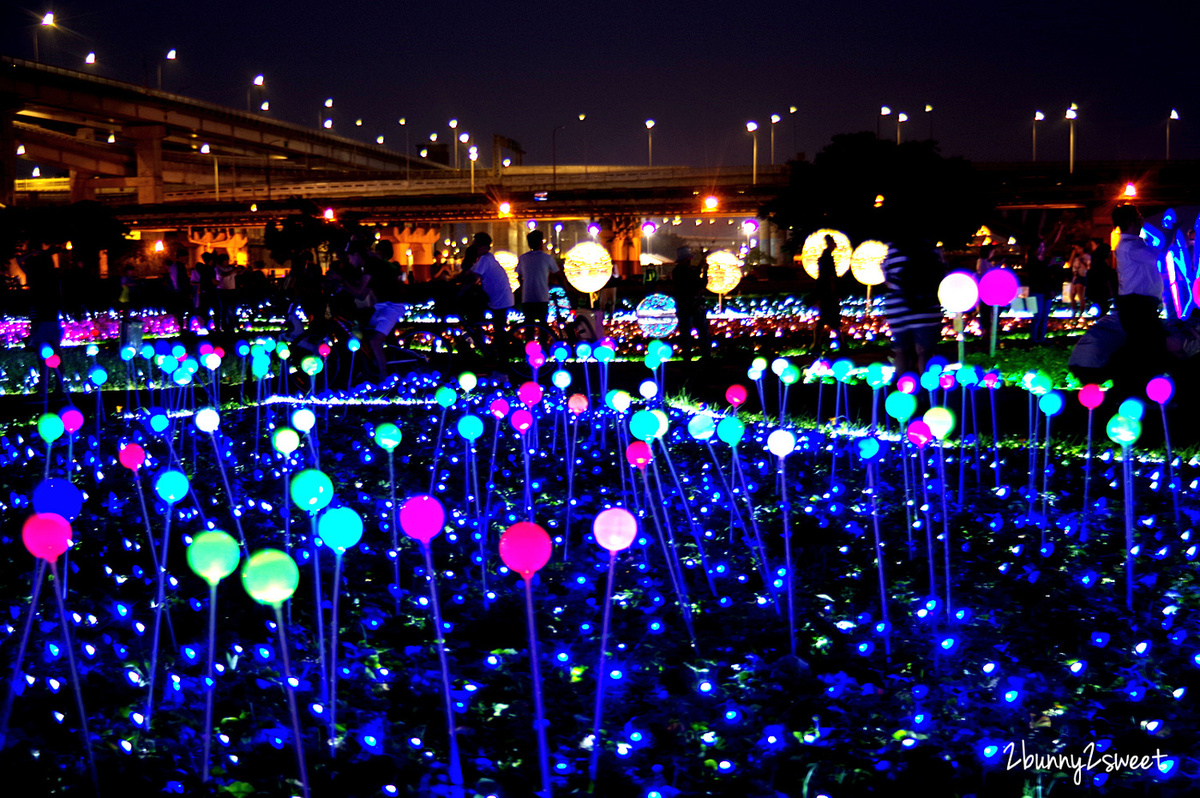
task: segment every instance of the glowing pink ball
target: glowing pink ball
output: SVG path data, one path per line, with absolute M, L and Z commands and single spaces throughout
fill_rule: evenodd
M 1104 400 L 1104 392 L 1099 385 L 1093 384 L 1082 386 L 1078 393 L 1078 398 L 1081 404 L 1090 410 L 1094 410 L 1102 404 Z
M 135 443 L 130 443 L 123 446 L 119 452 L 118 459 L 121 465 L 135 472 L 144 464 L 146 456 L 145 450 L 139 445 Z
M 213 346 L 209 343 L 205 342 L 200 345 L 199 350 L 200 355 L 206 355 L 214 351 Z
M 540 525 L 529 522 L 518 522 L 504 532 L 499 543 L 499 553 L 505 565 L 511 570 L 519 574 L 527 581 L 549 561 L 552 551 L 551 537 Z
M 909 440 L 920 449 L 922 449 L 933 440 L 933 434 L 931 429 L 927 423 L 921 420 L 913 420 L 908 426 L 906 434 Z
M 24 544 L 30 554 L 53 564 L 68 548 L 73 535 L 69 522 L 61 516 L 53 513 L 31 515 L 22 526 L 22 539 Z
M 220 358 L 224 360 L 226 353 L 223 347 L 218 346 L 213 349 L 213 352 Z
M 897 390 L 906 394 L 915 394 L 919 386 L 918 378 L 913 373 L 905 373 L 898 378 L 897 383 Z
M 495 418 L 499 419 L 504 417 L 508 414 L 510 407 L 507 401 L 502 398 L 497 398 L 490 403 L 489 407 L 489 411 Z
M 530 341 L 525 344 L 524 350 L 527 357 L 533 356 L 536 354 L 542 354 L 542 348 L 540 342 L 536 341 Z
M 652 460 L 652 452 L 648 444 L 644 441 L 639 440 L 632 443 L 627 447 L 626 454 L 626 458 L 629 463 L 640 469 L 644 468 Z
M 1016 297 L 1020 288 L 1020 282 L 1015 272 L 1005 268 L 993 268 L 984 274 L 979 281 L 979 294 L 981 302 L 988 305 L 997 306 L 1009 305 Z
M 61 363 L 61 359 L 58 354 L 53 354 L 46 358 L 45 361 L 46 366 L 51 369 L 57 369 Z
M 577 415 L 584 413 L 588 408 L 588 400 L 585 395 L 576 393 L 569 398 L 567 404 L 569 411 Z
M 445 525 L 445 510 L 439 500 L 429 495 L 417 495 L 406 500 L 399 508 L 399 524 L 406 535 L 426 545 L 441 532 Z
M 1168 376 L 1156 376 L 1149 381 L 1146 388 L 1146 395 L 1153 401 L 1161 405 L 1169 401 L 1173 395 L 1174 389 L 1173 381 Z
M 521 385 L 518 389 L 518 397 L 522 403 L 528 407 L 532 407 L 536 405 L 542 400 L 543 394 L 543 390 L 539 383 L 529 381 Z
M 604 548 L 614 553 L 627 549 L 635 539 L 637 532 L 637 520 L 628 510 L 613 507 L 600 512 L 595 518 L 593 524 L 593 533 L 598 543 Z
M 60 412 L 60 418 L 62 421 L 64 429 L 68 434 L 74 434 L 83 426 L 84 420 L 83 414 L 77 408 L 69 407 Z
M 950 372 L 943 372 L 938 379 L 938 385 L 943 390 L 950 390 L 956 385 L 956 378 L 954 374 Z
M 533 420 L 532 415 L 526 409 L 521 409 L 514 412 L 511 417 L 510 422 L 512 426 L 518 433 L 523 434 L 532 426 Z
M 323 358 L 328 357 L 331 351 L 331 347 L 326 343 L 319 344 L 318 351 L 319 355 Z
M 527 361 L 531 368 L 538 369 L 545 365 L 546 359 L 544 354 L 539 351 L 533 354 L 527 355 Z
M 994 389 L 1000 386 L 1000 376 L 998 372 L 991 371 L 986 373 L 982 378 L 982 382 L 985 387 L 989 389 Z
M 729 387 L 726 392 L 725 397 L 728 402 L 736 408 L 741 406 L 747 399 L 747 390 L 743 385 L 735 384 Z

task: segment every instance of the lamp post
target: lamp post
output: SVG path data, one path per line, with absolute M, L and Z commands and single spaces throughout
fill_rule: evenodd
M 1035 113 L 1032 125 L 1032 161 L 1036 163 L 1037 157 L 1037 132 L 1038 122 L 1044 121 L 1044 113 L 1040 111 L 1035 111 Z
M 929 139 L 933 140 L 934 137 L 933 132 L 933 106 L 930 104 L 925 104 L 924 110 L 927 116 L 929 123 Z
M 585 175 L 587 175 L 589 170 L 590 155 L 589 148 L 588 130 L 585 126 L 584 131 L 584 157 Z M 583 122 L 586 120 L 586 113 L 578 113 L 578 121 Z
M 219 164 L 217 154 L 212 152 L 209 144 L 206 143 L 201 146 L 200 151 L 201 154 L 212 154 L 213 158 L 214 174 L 214 201 L 219 203 Z
M 457 171 L 459 167 L 459 155 L 457 141 L 454 134 L 452 134 L 451 144 L 454 150 L 453 157 L 454 167 Z M 458 119 L 450 119 L 448 122 L 448 127 L 453 131 L 457 129 L 458 125 Z
M 162 89 L 162 62 L 159 62 L 157 69 L 157 87 L 160 92 Z M 177 60 L 177 50 L 173 48 L 167 51 L 165 59 L 167 61 L 173 61 Z M 144 76 L 148 79 L 148 76 Z
M 897 121 L 896 125 L 897 137 L 896 139 L 898 146 L 901 142 L 901 125 L 909 120 L 906 113 L 901 112 L 897 116 Z
M 333 125 L 333 121 L 331 116 L 326 116 L 326 111 L 318 111 L 318 117 L 319 127 L 326 129 L 331 129 Z M 323 106 L 327 109 L 332 109 L 334 103 L 333 98 L 327 98 L 324 102 Z
M 1077 105 L 1073 102 L 1070 107 L 1066 112 L 1066 118 L 1069 123 L 1069 174 L 1073 174 L 1074 170 L 1075 154 L 1075 121 L 1077 117 Z
M 881 125 L 883 117 L 891 115 L 892 111 L 889 106 L 883 105 L 885 106 L 881 106 L 879 117 L 877 119 L 877 139 L 881 137 Z
M 554 128 L 552 132 L 552 190 L 556 190 L 557 180 L 557 167 L 556 140 L 557 132 L 565 128 L 567 123 L 565 123 Z
M 247 111 L 253 110 L 253 96 L 256 89 L 262 90 L 265 83 L 265 79 L 263 74 L 257 74 L 252 81 L 251 85 L 247 88 Z M 264 100 L 260 105 L 260 110 L 269 110 L 269 103 Z
M 464 130 L 463 132 L 459 133 L 457 137 L 457 142 L 455 145 L 456 156 L 458 151 L 458 143 L 462 143 L 464 145 L 468 145 L 468 149 L 470 149 L 469 143 L 470 139 L 470 134 Z
M 652 130 L 655 125 L 655 120 L 651 119 L 647 119 L 645 122 L 645 126 L 647 131 L 648 153 L 648 167 L 652 167 Z
M 411 180 L 411 148 L 409 134 L 409 130 L 406 121 L 406 117 L 401 117 L 398 121 L 399 125 L 405 129 L 406 182 Z
M 471 146 L 468 152 L 468 156 L 470 163 L 470 191 L 473 195 L 475 191 L 475 164 L 478 159 L 478 148 L 475 146 Z
M 1178 121 L 1180 117 L 1176 109 L 1171 109 L 1166 126 L 1166 143 L 1165 160 L 1170 160 L 1170 139 L 1171 121 Z
M 94 51 L 88 53 L 85 58 L 85 65 L 95 65 L 96 61 L 96 56 Z
M 770 119 L 771 124 L 770 131 L 770 153 L 771 165 L 774 166 L 776 162 L 775 155 L 775 125 L 781 121 L 781 116 L 777 114 L 771 114 Z
M 757 185 L 757 135 L 758 123 L 752 120 L 746 123 L 746 130 L 751 134 L 752 140 L 752 184 Z
M 798 146 L 798 126 L 796 114 L 798 109 L 795 105 L 789 107 L 789 114 L 793 120 L 793 157 L 797 157 L 799 153 Z
M 39 29 L 44 27 L 51 28 L 55 26 L 55 17 L 53 12 L 48 12 L 43 17 L 38 25 L 34 26 L 33 32 L 34 40 L 34 62 L 40 62 Z

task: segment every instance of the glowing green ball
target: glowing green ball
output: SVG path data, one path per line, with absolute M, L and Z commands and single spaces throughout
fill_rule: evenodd
M 297 507 L 306 512 L 316 513 L 325 508 L 331 501 L 333 497 L 333 486 L 331 480 L 321 471 L 314 469 L 305 469 L 293 476 L 290 486 L 290 496 Z
M 451 388 L 447 386 L 442 386 L 437 389 L 434 397 L 437 404 L 444 408 L 449 408 L 453 406 L 457 398 L 457 393 Z
M 272 436 L 272 445 L 279 453 L 287 456 L 293 453 L 300 445 L 300 441 L 299 434 L 293 429 L 289 427 L 282 427 L 275 430 Z
M 252 598 L 261 603 L 278 607 L 292 597 L 298 585 L 299 579 L 299 570 L 293 559 L 283 551 L 268 548 L 259 551 L 252 555 L 243 567 L 241 575 L 243 587 Z
M 323 371 L 324 367 L 324 363 L 320 357 L 314 355 L 310 355 L 302 359 L 301 364 L 301 370 L 310 377 L 315 376 Z
M 739 443 L 745 432 L 745 425 L 739 419 L 732 417 L 726 417 L 719 422 L 717 426 L 717 435 L 722 441 L 731 446 L 735 446 Z
M 51 413 L 46 413 L 39 418 L 37 424 L 37 430 L 40 437 L 48 444 L 52 443 L 64 434 L 65 428 L 62 420 L 59 415 Z
M 1120 415 L 1115 415 L 1109 421 L 1106 428 L 1107 435 L 1113 442 L 1125 447 L 1130 446 L 1137 441 L 1141 433 L 1141 425 L 1139 420 Z
M 388 452 L 392 451 L 401 443 L 402 437 L 400 429 L 393 423 L 388 422 L 381 425 L 375 429 L 374 439 L 376 444 Z
M 889 394 L 885 401 L 885 412 L 891 417 L 903 423 L 907 421 L 914 413 L 917 407 L 917 400 L 913 395 L 897 391 Z
M 240 553 L 237 541 L 227 532 L 220 530 L 211 530 L 196 535 L 186 550 L 187 563 L 193 572 L 213 586 L 235 571 L 240 561 Z
M 800 380 L 801 376 L 801 372 L 799 368 L 793 364 L 789 363 L 782 371 L 779 376 L 782 383 L 789 386 L 794 384 Z
M 923 419 L 937 439 L 943 440 L 952 432 L 955 426 L 955 417 L 952 411 L 944 407 L 931 407 L 924 415 Z

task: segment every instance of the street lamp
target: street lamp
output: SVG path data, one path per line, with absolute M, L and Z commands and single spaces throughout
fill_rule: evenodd
M 478 159 L 478 148 L 475 146 L 471 146 L 468 152 L 468 156 L 470 163 L 471 185 L 470 192 L 475 193 L 475 164 Z
M 1171 109 L 1167 122 L 1166 129 L 1166 150 L 1165 159 L 1169 161 L 1170 159 L 1170 137 L 1171 121 L 1178 121 L 1180 117 L 1176 109 Z
M 648 167 L 652 167 L 652 130 L 655 125 L 655 120 L 651 119 L 647 119 L 645 122 L 645 126 L 647 131 L 648 143 Z
M 1069 123 L 1069 174 L 1073 174 L 1074 170 L 1075 152 L 1075 121 L 1077 117 L 1077 110 L 1078 106 L 1073 102 L 1066 112 L 1066 118 Z
M 1037 131 L 1038 123 L 1044 120 L 1044 114 L 1039 110 L 1034 112 L 1035 113 L 1032 125 L 1032 161 L 1036 163 L 1037 157 Z
M 793 120 L 793 152 L 794 156 L 798 156 L 799 152 L 798 147 L 798 126 L 796 114 L 798 110 L 797 106 L 789 106 L 789 114 Z
M 260 90 L 264 88 L 265 80 L 263 74 L 258 74 L 253 79 L 251 85 L 247 90 L 247 110 L 252 110 L 253 95 L 256 89 Z M 260 105 L 260 109 L 265 111 L 269 109 L 269 103 L 264 100 Z
M 927 115 L 929 122 L 929 139 L 933 140 L 933 106 L 930 104 L 925 104 L 924 110 Z
M 771 114 L 770 119 L 771 124 L 770 131 L 770 157 L 771 165 L 774 166 L 776 162 L 775 157 L 775 125 L 781 121 L 781 116 L 777 114 Z
M 157 67 L 157 84 L 158 90 L 162 91 L 162 64 L 160 61 Z M 165 57 L 165 61 L 173 61 L 177 60 L 177 50 L 173 48 L 169 49 Z
M 55 26 L 55 17 L 53 12 L 47 12 L 40 21 L 39 25 L 35 26 L 33 30 L 34 40 L 34 62 L 40 62 L 39 35 L 39 29 L 43 27 L 51 28 Z
M 96 62 L 96 56 L 94 52 L 89 52 L 85 58 L 85 64 L 90 65 L 94 65 Z
M 908 121 L 908 117 L 906 113 L 900 112 L 897 117 L 897 144 L 901 144 L 901 124 Z
M 459 154 L 457 145 L 452 136 L 451 144 L 454 149 L 454 167 L 457 171 L 459 167 Z M 449 119 L 448 126 L 451 130 L 455 130 L 458 126 L 458 119 Z
M 881 106 L 879 117 L 877 119 L 877 138 L 881 138 L 881 125 L 883 117 L 891 115 L 892 111 L 889 106 L 883 105 L 885 106 Z
M 757 180 L 757 135 L 758 123 L 752 120 L 746 123 L 746 130 L 752 135 L 752 184 L 756 186 Z
M 319 126 L 325 129 L 331 129 L 333 125 L 333 121 L 331 117 L 326 115 L 326 112 L 322 111 L 318 111 L 318 118 Z M 327 98 L 324 102 L 323 106 L 327 109 L 332 109 L 334 102 L 333 98 Z
M 406 117 L 402 117 L 398 119 L 398 124 L 405 129 L 406 182 L 411 179 L 411 171 L 410 152 L 411 148 L 409 134 L 409 130 L 406 121 Z

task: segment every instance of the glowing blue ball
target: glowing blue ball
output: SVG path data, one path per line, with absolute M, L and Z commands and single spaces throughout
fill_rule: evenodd
M 857 452 L 860 458 L 865 461 L 871 461 L 878 457 L 881 450 L 881 445 L 877 438 L 868 436 L 860 438 L 856 441 Z
M 78 516 L 82 508 L 83 498 L 81 491 L 68 480 L 55 478 L 51 478 L 43 481 L 35 488 L 32 499 L 34 509 L 37 514 L 44 514 L 51 513 L 63 517 L 69 522 L 73 522 Z
M 484 425 L 482 420 L 478 417 L 474 415 L 464 415 L 458 420 L 457 427 L 458 433 L 466 440 L 473 441 L 479 438 L 484 432 Z
M 716 426 L 711 416 L 695 415 L 689 421 L 687 427 L 689 433 L 695 440 L 700 441 L 709 440 L 715 435 Z
M 158 434 L 162 433 L 169 427 L 170 420 L 165 410 L 157 408 L 151 408 L 150 413 L 149 424 L 152 431 Z
M 168 469 L 157 476 L 154 483 L 154 490 L 161 499 L 169 504 L 173 504 L 179 501 L 187 495 L 189 487 L 188 479 L 183 472 L 172 469 Z
M 1064 400 L 1062 394 L 1057 391 L 1051 390 L 1040 397 L 1038 401 L 1038 406 L 1041 412 L 1048 416 L 1054 416 L 1060 413 L 1064 406 Z
M 363 535 L 364 525 L 361 516 L 352 509 L 344 507 L 327 510 L 318 520 L 318 534 L 322 542 L 335 551 L 342 552 L 358 544 Z
M 1122 402 L 1118 410 L 1118 415 L 1135 420 L 1140 422 L 1143 419 L 1145 406 L 1141 400 L 1131 397 Z

